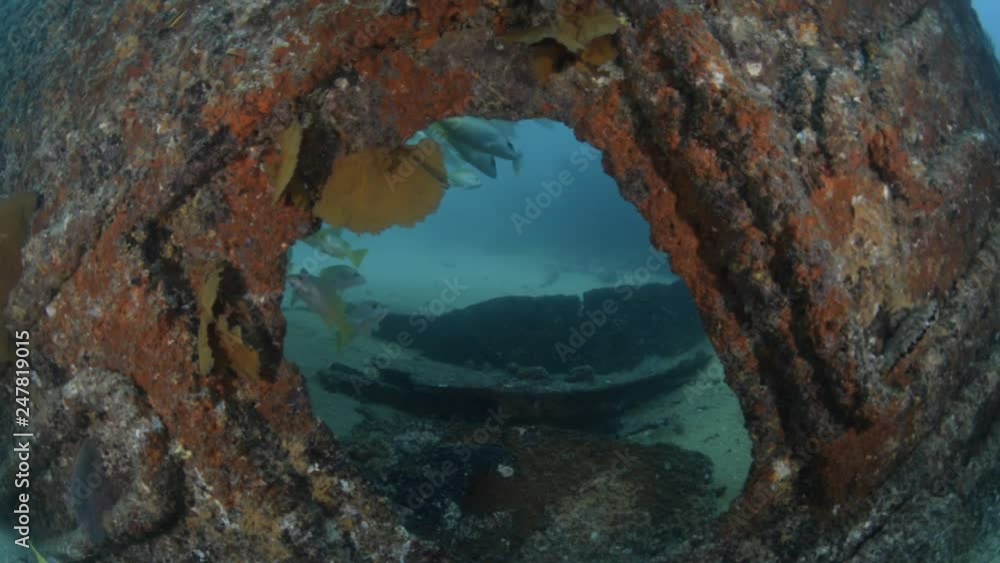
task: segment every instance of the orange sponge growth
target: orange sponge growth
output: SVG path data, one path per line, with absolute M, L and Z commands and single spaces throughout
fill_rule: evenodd
M 213 311 L 217 298 L 223 270 L 223 264 L 219 263 L 209 267 L 203 279 L 201 287 L 198 291 L 199 326 L 198 345 L 199 367 L 201 375 L 208 375 L 212 370 L 215 363 L 209 337 L 209 329 L 213 321 Z
M 337 160 L 319 201 L 314 208 L 315 215 L 334 227 L 345 228 L 357 233 L 377 233 L 393 226 L 413 226 L 435 211 L 444 195 L 447 178 L 442 150 L 433 140 L 426 139 L 414 147 L 403 147 L 394 150 L 372 149 L 352 154 Z

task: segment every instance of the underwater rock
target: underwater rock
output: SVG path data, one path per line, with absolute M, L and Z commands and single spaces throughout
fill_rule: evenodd
M 265 168 L 274 190 L 273 201 L 277 203 L 281 198 L 293 177 L 297 167 L 303 134 L 303 129 L 299 122 L 295 121 L 285 130 L 278 134 L 277 138 L 279 151 L 276 163 L 265 163 Z
M 566 381 L 577 383 L 592 383 L 595 379 L 595 372 L 592 366 L 588 365 L 584 365 L 580 366 L 575 366 L 570 369 L 570 374 L 566 377 Z
M 541 381 L 549 378 L 549 373 L 544 367 L 538 366 L 529 367 L 519 368 L 514 374 L 517 379 L 533 381 Z
M 713 518 L 715 493 L 709 485 L 713 467 L 707 456 L 668 444 L 645 446 L 581 432 L 536 426 L 501 425 L 484 436 L 480 425 L 424 422 L 419 425 L 365 425 L 353 431 L 351 451 L 367 452 L 357 461 L 376 477 L 378 489 L 396 504 L 407 527 L 422 536 L 437 538 L 456 561 L 551 561 L 554 553 L 580 563 L 640 563 L 684 541 L 690 533 Z M 418 433 L 423 437 L 415 444 L 397 438 Z
M 510 379 L 507 372 L 484 372 L 471 368 L 427 361 L 420 357 L 395 359 L 392 368 L 380 370 L 378 376 L 373 378 L 350 366 L 335 363 L 316 375 L 317 383 L 327 391 L 352 396 L 367 402 L 383 404 L 415 415 L 446 418 L 455 417 L 473 420 L 488 412 L 501 411 L 513 422 L 541 423 L 574 428 L 615 426 L 617 415 L 691 382 L 713 358 L 706 350 L 696 349 L 667 363 L 655 363 L 630 372 L 620 372 L 599 381 L 568 383 L 559 378 L 549 377 L 543 367 L 519 368 L 517 372 L 531 375 Z
M 566 373 L 569 365 L 588 364 L 601 373 L 611 373 L 635 368 L 644 360 L 652 356 L 668 357 L 682 353 L 704 342 L 700 318 L 687 289 L 681 283 L 665 284 L 651 283 L 639 287 L 623 286 L 596 289 L 585 292 L 581 298 L 574 296 L 515 296 L 496 298 L 443 314 L 428 325 L 425 330 L 414 332 L 412 347 L 431 359 L 460 366 L 470 360 L 477 364 L 485 361 L 497 365 L 539 366 L 551 373 Z M 400 333 L 412 331 L 411 316 L 389 313 L 374 335 L 388 341 L 395 341 Z
M 535 2 L 418 2 L 419 9 L 379 11 L 383 3 L 229 2 L 215 10 L 96 0 L 85 2 L 4 2 L 0 47 L 13 58 L 0 85 L 4 124 L 0 189 L 5 194 L 30 186 L 44 201 L 22 254 L 24 269 L 2 317 L 7 329 L 30 331 L 33 359 L 53 365 L 31 381 L 43 448 L 33 460 L 63 483 L 84 436 L 65 417 L 58 388 L 79 371 L 108 370 L 130 381 L 165 434 L 182 446 L 183 479 L 146 480 L 150 497 L 133 497 L 141 533 L 131 533 L 116 504 L 106 531 L 117 547 L 103 561 L 187 560 L 196 552 L 209 561 L 321 560 L 441 561 L 446 555 L 406 532 L 396 514 L 360 480 L 327 429 L 316 424 L 300 374 L 284 361 L 263 362 L 261 378 L 204 377 L 197 368 L 197 267 L 222 260 L 233 265 L 264 343 L 281 343 L 285 323 L 274 301 L 284 288 L 286 249 L 313 229 L 313 216 L 294 205 L 277 205 L 259 155 L 295 117 L 308 117 L 299 164 L 312 203 L 338 161 L 364 150 L 391 150 L 431 122 L 460 113 L 498 120 L 542 116 L 569 124 L 578 137 L 604 152 L 602 165 L 650 223 L 651 243 L 670 254 L 673 271 L 687 283 L 753 436 L 754 469 L 740 498 L 717 526 L 704 526 L 682 551 L 648 559 L 686 561 L 961 561 L 987 481 L 1000 465 L 1000 377 L 996 368 L 1000 241 L 995 219 L 1000 205 L 1000 79 L 994 53 L 967 0 L 902 0 L 808 3 L 607 1 L 603 7 L 628 20 L 611 35 L 617 57 L 598 67 L 549 60 L 536 76 L 537 52 L 521 44 L 497 47 L 497 36 L 536 28 L 555 16 Z M 433 350 L 457 365 L 468 355 L 499 367 L 511 361 L 563 373 L 557 354 L 539 347 L 520 357 L 497 358 L 481 345 L 464 352 Z M 76 523 L 55 492 L 38 497 L 38 534 L 70 531 Z M 440 193 L 420 190 L 413 210 L 392 199 L 386 216 L 363 217 L 366 228 L 419 220 Z M 620 344 L 631 362 L 654 346 L 642 332 L 625 327 Z M 607 371 L 584 347 L 567 361 Z M 542 323 L 543 335 L 566 338 L 571 327 Z M 172 519 L 169 499 L 193 500 Z M 337 142 L 309 147 L 310 136 L 320 133 Z M 151 444 L 149 460 L 173 459 Z M 553 507 L 560 514 L 576 513 L 571 502 Z M 474 337 L 440 329 L 457 343 Z M 130 453 L 136 436 L 121 427 Z M 94 409 L 112 401 L 97 392 Z M 155 474 L 152 461 L 132 466 Z M 352 208 L 374 195 L 353 196 Z
M 16 360 L 15 351 L 11 337 L 7 332 L 3 311 L 6 306 L 10 292 L 16 285 L 21 274 L 21 249 L 29 236 L 31 219 L 37 205 L 37 196 L 32 193 L 23 192 L 11 194 L 0 199 L 0 264 L 4 264 L 3 270 L 0 274 L 0 364 Z
M 149 538 L 175 517 L 182 506 L 181 489 L 182 477 L 179 461 L 169 453 L 169 440 L 162 422 L 133 383 L 122 375 L 101 369 L 85 368 L 62 385 L 46 390 L 35 397 L 38 413 L 34 419 L 36 432 L 49 436 L 43 446 L 37 442 L 32 447 L 41 447 L 41 458 L 60 460 L 48 470 L 51 485 L 33 492 L 32 498 L 42 517 L 32 521 L 34 543 L 42 553 L 68 560 L 78 560 L 102 552 L 108 544 L 127 544 Z M 49 370 L 40 364 L 39 372 L 49 376 Z

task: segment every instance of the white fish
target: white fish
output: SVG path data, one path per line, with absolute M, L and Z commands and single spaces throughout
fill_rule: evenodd
M 471 117 L 452 117 L 443 119 L 439 122 L 445 130 L 450 141 L 454 144 L 459 144 L 508 160 L 514 160 L 520 157 L 520 153 L 504 133 L 487 120 Z
M 463 146 L 476 151 L 492 155 L 499 158 L 512 161 L 516 173 L 520 171 L 523 155 L 506 134 L 490 121 L 473 117 L 454 117 L 443 119 L 439 123 L 445 131 L 450 142 L 461 152 Z
M 425 139 L 430 139 L 435 141 L 441 149 L 444 159 L 446 169 L 450 170 L 462 168 L 467 164 L 457 152 L 455 148 L 450 144 L 442 128 L 432 125 L 428 130 L 419 132 L 406 144 L 411 145 L 417 143 Z
M 490 178 L 497 178 L 497 171 L 495 158 L 493 155 L 478 151 L 467 146 L 453 143 L 453 147 L 457 150 L 462 159 Z
M 450 169 L 454 168 L 457 169 L 466 166 L 467 164 L 450 144 L 446 140 L 438 145 L 441 146 L 444 155 L 446 167 Z
M 472 170 L 464 166 L 456 170 L 450 171 L 448 175 L 450 187 L 466 189 L 476 189 L 482 187 L 482 182 L 478 174 Z
M 499 131 L 506 136 L 508 140 L 513 141 L 517 138 L 517 123 L 512 121 L 491 119 L 487 121 Z
M 339 229 L 323 229 L 303 241 L 312 246 L 333 257 L 348 260 L 356 267 L 360 267 L 363 260 L 368 253 L 368 249 L 359 249 L 355 250 L 351 248 L 350 244 L 343 240 Z
M 442 176 L 441 171 L 421 160 L 420 164 L 422 168 L 445 188 L 449 188 L 450 182 L 446 171 L 453 166 L 461 166 L 463 162 L 460 157 L 456 154 L 455 149 L 449 145 L 443 134 L 438 134 L 434 136 L 429 135 L 426 131 L 419 131 L 404 144 L 409 147 L 416 147 L 426 140 L 434 141 L 443 153 L 446 174 Z
M 459 154 L 459 158 L 462 162 L 470 165 L 483 174 L 491 178 L 497 178 L 497 170 L 495 156 L 483 153 L 462 145 L 454 145 L 453 148 Z
M 456 142 L 449 134 L 448 130 L 439 122 L 431 125 L 428 129 L 430 136 L 442 146 L 447 147 L 457 155 L 459 160 L 463 161 L 471 165 L 490 178 L 497 178 L 497 172 L 495 158 L 494 156 L 477 150 L 469 146 Z
M 516 132 L 517 122 L 502 120 L 490 120 L 491 124 L 507 137 L 516 152 L 517 156 L 512 162 L 513 171 L 517 176 L 521 172 L 523 160 L 523 153 L 513 142 L 517 137 L 517 130 Z
M 425 131 L 421 130 L 416 133 L 409 139 L 405 143 L 406 146 L 412 147 L 417 145 L 423 140 L 429 138 L 429 137 Z

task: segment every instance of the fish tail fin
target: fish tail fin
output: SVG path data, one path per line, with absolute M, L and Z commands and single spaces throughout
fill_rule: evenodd
M 36 549 L 32 542 L 28 542 L 30 548 L 36 559 L 36 563 L 48 563 L 44 556 Z
M 358 249 L 351 252 L 349 258 L 351 262 L 356 268 L 360 267 L 362 262 L 368 253 L 368 249 Z
M 336 351 L 341 352 L 346 345 L 357 335 L 357 330 L 347 319 L 345 310 L 346 306 L 339 296 L 335 296 L 332 300 L 331 306 L 332 310 L 326 317 L 326 322 L 337 331 L 336 340 Z
M 330 302 L 329 309 L 323 312 L 322 317 L 329 327 L 339 330 L 346 324 L 346 317 L 345 306 L 339 295 L 334 294 L 329 296 Z
M 345 323 L 338 329 L 336 340 L 336 351 L 341 352 L 345 346 L 349 344 L 357 335 L 357 331 L 354 327 L 347 323 Z
M 439 144 L 450 142 L 448 130 L 439 122 L 433 124 L 428 127 L 428 137 Z

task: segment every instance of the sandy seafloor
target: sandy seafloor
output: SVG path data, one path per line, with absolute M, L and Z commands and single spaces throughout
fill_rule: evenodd
M 502 295 L 578 295 L 595 288 L 612 286 L 619 275 L 645 276 L 637 269 L 612 270 L 593 264 L 563 266 L 530 254 L 489 255 L 448 253 L 446 258 L 429 258 L 425 250 L 397 246 L 371 253 L 359 269 L 369 282 L 344 292 L 345 301 L 377 300 L 395 313 L 410 314 L 461 308 Z M 668 442 L 706 454 L 714 464 L 713 485 L 726 487 L 718 506 L 723 511 L 741 490 L 751 463 L 750 442 L 735 396 L 724 383 L 722 365 L 716 359 L 688 386 L 656 398 L 621 417 L 621 436 L 642 443 Z M 349 396 L 325 391 L 316 384 L 314 374 L 336 361 L 363 369 L 360 358 L 370 358 L 382 351 L 382 341 L 361 335 L 340 355 L 334 347 L 334 334 L 316 315 L 300 306 L 284 309 L 288 325 L 285 344 L 286 357 L 297 364 L 308 381 L 315 412 L 341 438 L 348 437 L 353 427 L 367 417 L 397 415 L 385 406 L 365 405 Z M 664 284 L 678 280 L 666 270 L 654 274 L 650 279 Z M 455 299 L 443 292 L 449 285 L 461 287 Z M 319 254 L 321 268 L 337 262 L 325 263 Z M 314 256 L 308 249 L 301 256 Z

